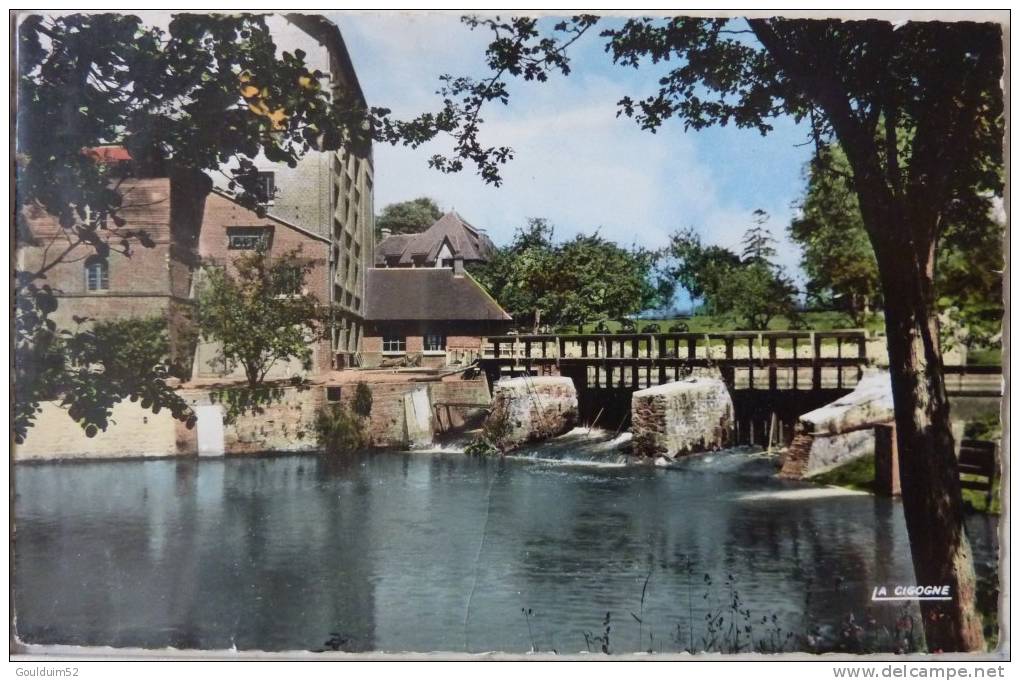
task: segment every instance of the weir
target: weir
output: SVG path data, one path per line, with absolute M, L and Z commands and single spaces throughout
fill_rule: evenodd
M 570 376 L 577 390 L 580 420 L 618 433 L 630 425 L 632 393 L 683 378 L 700 369 L 717 369 L 730 392 L 735 412 L 731 442 L 738 444 L 782 445 L 790 443 L 798 416 L 843 397 L 855 387 L 868 367 L 887 364 L 885 340 L 863 328 L 825 331 L 801 330 L 751 332 L 518 335 L 483 337 L 479 364 L 491 384 L 502 378 L 524 376 Z M 1001 394 L 999 385 L 992 385 L 1001 374 L 1000 367 L 945 367 L 950 395 L 968 396 Z

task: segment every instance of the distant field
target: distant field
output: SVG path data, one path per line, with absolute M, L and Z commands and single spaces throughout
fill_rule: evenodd
M 690 332 L 701 333 L 722 332 L 740 330 L 730 318 L 707 315 L 698 315 L 685 319 L 644 319 L 635 321 L 638 331 L 650 324 L 658 324 L 664 333 L 674 324 L 686 323 Z M 856 328 L 845 314 L 837 312 L 808 312 L 802 315 L 808 329 L 815 330 L 826 330 Z M 790 328 L 789 320 L 783 316 L 770 321 L 769 330 L 786 330 Z M 876 315 L 864 326 L 870 330 L 881 330 L 884 324 L 881 316 Z M 616 332 L 622 326 L 616 321 L 608 321 L 607 325 L 611 332 Z M 584 333 L 593 333 L 598 322 L 592 322 L 584 325 Z

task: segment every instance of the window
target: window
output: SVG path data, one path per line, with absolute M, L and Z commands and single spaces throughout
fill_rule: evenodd
M 277 271 L 277 278 L 274 283 L 277 294 L 285 296 L 300 294 L 303 287 L 304 279 L 304 274 L 300 263 L 282 265 Z
M 406 352 L 406 337 L 400 336 L 383 336 L 383 353 L 402 353 Z
M 342 393 L 341 387 L 337 386 L 327 386 L 326 391 L 326 397 L 328 402 L 340 402 Z
M 100 291 L 109 289 L 109 266 L 108 262 L 105 258 L 98 256 L 91 256 L 85 262 L 85 267 L 86 287 L 88 291 Z
M 259 171 L 259 199 L 261 203 L 268 204 L 272 204 L 275 197 L 276 190 L 275 185 L 275 173 L 271 171 Z
M 445 352 L 446 346 L 446 337 L 442 334 L 426 334 L 424 338 L 424 352 Z
M 255 250 L 264 245 L 266 237 L 265 230 L 260 227 L 233 227 L 228 229 L 228 250 Z

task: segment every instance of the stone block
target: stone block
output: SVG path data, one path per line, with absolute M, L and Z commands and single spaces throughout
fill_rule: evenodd
M 512 448 L 525 442 L 542 440 L 560 435 L 568 431 L 576 424 L 578 416 L 578 399 L 576 389 L 570 377 L 521 377 L 501 380 L 494 385 L 492 408 L 486 420 L 486 431 L 499 433 L 498 439 L 504 448 Z
M 894 410 L 890 375 L 884 371 L 867 371 L 853 391 L 829 404 L 802 415 L 798 421 L 796 431 L 811 438 L 806 461 L 802 471 L 803 477 L 810 477 L 833 469 L 852 461 L 875 453 L 875 426 L 892 422 L 894 418 Z
M 868 371 L 862 377 L 853 391 L 829 404 L 802 415 L 799 420 L 802 431 L 818 436 L 835 435 L 863 428 L 869 428 L 878 423 L 885 423 L 894 420 L 894 410 L 890 375 L 883 371 Z
M 632 428 L 635 453 L 640 455 L 674 457 L 727 446 L 734 417 L 734 408 L 730 394 L 718 370 L 700 370 L 681 380 L 637 391 L 632 396 Z

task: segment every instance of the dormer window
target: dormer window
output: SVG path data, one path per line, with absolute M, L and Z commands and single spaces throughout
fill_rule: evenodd
M 104 291 L 109 289 L 109 264 L 106 258 L 99 256 L 92 256 L 85 260 L 85 271 L 86 289 L 89 291 Z

